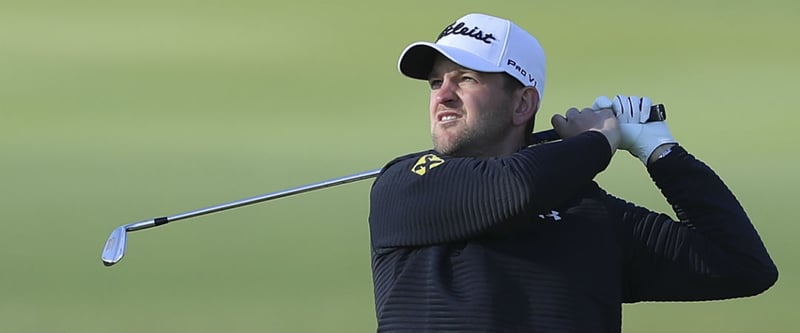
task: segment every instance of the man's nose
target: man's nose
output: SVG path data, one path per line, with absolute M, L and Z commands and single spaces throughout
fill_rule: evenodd
M 455 91 L 456 86 L 455 83 L 449 80 L 444 80 L 439 88 L 435 92 L 435 99 L 438 104 L 442 104 L 446 105 L 453 102 L 457 100 L 457 95 Z

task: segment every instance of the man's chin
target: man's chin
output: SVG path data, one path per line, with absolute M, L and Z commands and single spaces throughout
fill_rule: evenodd
M 439 153 L 447 155 L 451 155 L 451 154 L 454 150 L 454 148 L 450 143 L 435 141 L 433 143 L 433 149 Z
M 439 132 L 432 135 L 434 150 L 440 153 L 451 156 L 465 156 L 465 154 L 469 149 L 470 136 L 463 133 L 443 132 Z
M 434 142 L 434 150 L 442 154 L 452 156 L 461 156 L 464 147 L 460 144 L 456 142 L 444 142 L 438 141 L 440 142 Z

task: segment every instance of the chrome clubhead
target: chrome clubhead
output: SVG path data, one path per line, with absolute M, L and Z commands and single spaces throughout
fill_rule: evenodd
M 105 266 L 110 266 L 115 264 L 121 260 L 125 253 L 127 238 L 127 229 L 128 225 L 124 225 L 113 230 L 106 242 L 100 258 Z

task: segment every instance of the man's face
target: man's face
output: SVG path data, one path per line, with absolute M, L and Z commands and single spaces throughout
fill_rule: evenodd
M 487 157 L 496 155 L 500 145 L 507 144 L 511 134 L 513 105 L 511 92 L 506 91 L 504 73 L 489 73 L 473 71 L 460 66 L 439 55 L 435 61 L 429 77 L 431 91 L 429 108 L 432 139 L 435 150 L 443 154 L 454 156 L 466 156 Z

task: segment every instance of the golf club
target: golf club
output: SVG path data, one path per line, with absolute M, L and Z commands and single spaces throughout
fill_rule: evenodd
M 105 266 L 111 266 L 119 262 L 125 254 L 128 232 L 152 228 L 172 222 L 244 206 L 293 195 L 320 189 L 354 182 L 375 177 L 380 173 L 381 168 L 367 171 L 329 180 L 265 194 L 243 199 L 169 216 L 159 217 L 147 220 L 122 225 L 113 230 L 106 242 L 101 255 L 101 260 Z M 559 140 L 560 138 L 553 129 L 534 133 L 530 141 L 535 144 Z M 652 105 L 648 122 L 666 120 L 666 113 L 663 104 Z

